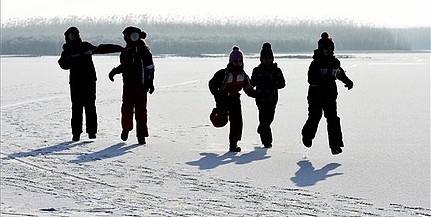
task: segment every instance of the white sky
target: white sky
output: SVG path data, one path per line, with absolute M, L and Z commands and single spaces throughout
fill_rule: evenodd
M 204 17 L 208 15 L 213 16 L 224 16 L 228 15 L 245 16 L 276 16 L 313 19 L 324 18 L 338 18 L 343 19 L 347 18 L 356 22 L 378 26 L 395 27 L 407 27 L 430 26 L 431 16 L 425 0 L 394 1 L 384 0 L 298 0 L 293 1 L 289 0 L 221 0 L 1 0 L 1 20 L 3 24 L 9 19 L 20 18 L 66 16 L 84 16 L 97 17 L 101 16 L 131 14 L 170 15 L 191 16 L 195 15 Z

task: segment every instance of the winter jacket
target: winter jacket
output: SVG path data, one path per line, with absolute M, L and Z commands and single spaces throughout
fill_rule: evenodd
M 99 54 L 119 52 L 123 49 L 120 45 L 106 44 L 102 44 L 98 46 L 95 46 L 88 42 L 78 39 L 76 40 L 70 41 L 64 44 L 60 59 L 59 58 L 58 62 L 61 68 L 66 70 L 68 69 L 70 70 L 69 79 L 69 84 L 79 84 L 84 83 L 95 82 L 97 79 L 95 68 L 92 59 L 92 54 Z
M 211 93 L 213 94 L 215 98 L 217 103 L 221 103 L 229 98 L 239 98 L 240 96 L 239 90 L 243 89 L 246 94 L 251 97 L 255 97 L 255 92 L 253 88 L 249 77 L 244 70 L 237 74 L 233 74 L 229 64 L 228 67 L 224 69 L 221 69 L 215 73 L 213 77 L 210 80 L 208 85 Z
M 339 60 L 332 55 L 326 56 L 317 50 L 314 51 L 313 60 L 309 66 L 308 75 L 308 83 L 310 84 L 310 88 L 317 92 L 322 92 L 328 96 L 335 97 L 338 95 L 336 82 L 334 81 L 338 79 L 343 82 L 349 89 L 353 86 L 353 82 L 346 76 L 345 72 L 339 65 Z
M 281 70 L 276 63 L 270 65 L 266 65 L 261 63 L 260 65 L 254 68 L 252 73 L 251 80 L 253 84 L 256 88 L 256 101 L 278 101 L 278 89 L 285 88 L 285 80 Z
M 120 65 L 117 70 L 110 72 L 116 74 L 122 73 L 123 79 L 123 83 L 126 85 L 142 85 L 147 88 L 153 87 L 154 71 L 155 69 L 151 53 L 149 48 L 143 40 L 139 40 L 137 43 L 127 44 L 125 49 L 121 52 L 120 57 Z

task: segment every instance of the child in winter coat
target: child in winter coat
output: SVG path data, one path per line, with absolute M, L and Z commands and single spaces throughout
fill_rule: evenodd
M 239 92 L 242 88 L 249 97 L 254 97 L 254 90 L 252 87 L 250 79 L 244 70 L 243 58 L 243 54 L 237 46 L 234 46 L 229 56 L 229 62 L 226 68 L 221 69 L 216 72 L 209 82 L 209 87 L 210 91 L 214 96 L 216 103 L 216 107 L 227 112 L 230 124 L 229 142 L 229 150 L 232 152 L 240 152 L 241 148 L 236 143 L 241 140 L 243 123 L 241 107 L 240 94 Z
M 133 128 L 133 115 L 135 112 L 136 128 L 136 134 L 139 144 L 146 144 L 145 138 L 149 136 L 147 124 L 147 92 L 151 94 L 154 92 L 154 87 L 153 82 L 155 69 L 150 49 L 144 40 L 146 37 L 146 33 L 140 30 L 139 28 L 130 26 L 124 29 L 123 33 L 124 39 L 126 42 L 126 48 L 120 53 L 120 65 L 112 70 L 109 74 L 110 81 L 114 81 L 114 75 L 118 74 L 122 74 L 123 80 L 123 88 L 122 105 L 121 109 L 122 115 L 121 120 L 122 128 L 121 139 L 125 142 L 128 138 L 128 134 Z
M 340 66 L 340 61 L 335 57 L 333 53 L 335 46 L 332 40 L 326 32 L 322 32 L 321 38 L 318 42 L 318 49 L 314 50 L 313 60 L 309 66 L 308 75 L 308 81 L 309 85 L 307 101 L 308 99 L 308 118 L 302 130 L 302 138 L 303 144 L 307 147 L 311 147 L 318 127 L 319 122 L 322 116 L 322 110 L 327 121 L 327 127 L 329 142 L 329 146 L 333 155 L 341 153 L 344 146 L 342 138 L 340 119 L 337 115 L 337 108 L 336 101 L 338 93 L 335 81 L 337 79 L 343 82 L 349 90 L 353 87 L 353 83 L 346 75 L 344 70 Z
M 275 113 L 276 105 L 278 101 L 278 89 L 285 88 L 285 80 L 282 72 L 280 68 L 278 68 L 277 63 L 274 63 L 274 58 L 272 50 L 270 43 L 264 43 L 260 55 L 260 59 L 261 63 L 253 69 L 251 80 L 253 84 L 256 88 L 256 96 L 255 100 L 259 111 L 259 125 L 257 131 L 260 135 L 261 141 L 265 148 L 271 148 L 273 139 L 271 130 L 270 126 L 274 119 Z
M 70 71 L 69 77 L 70 91 L 72 106 L 72 113 L 71 124 L 73 137 L 72 138 L 73 141 L 79 141 L 82 132 L 83 110 L 85 107 L 86 125 L 86 131 L 90 139 L 95 139 L 97 131 L 97 115 L 95 103 L 96 97 L 96 80 L 97 80 L 95 68 L 92 59 L 92 54 L 98 54 L 120 52 L 124 49 L 122 46 L 110 44 L 102 44 L 98 46 L 95 46 L 88 42 L 82 40 L 80 37 L 78 28 L 74 27 L 70 27 L 64 34 L 66 43 L 63 46 L 63 50 L 60 58 L 58 62 L 61 68 Z

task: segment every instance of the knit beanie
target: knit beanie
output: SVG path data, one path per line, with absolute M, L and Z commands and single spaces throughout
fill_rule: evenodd
M 265 57 L 272 57 L 270 58 L 274 59 L 273 52 L 271 46 L 271 44 L 267 42 L 263 44 L 262 49 L 260 53 L 260 60 L 261 60 Z
M 327 32 L 323 32 L 321 35 L 321 37 L 318 42 L 318 50 L 322 51 L 325 48 L 329 48 L 330 50 L 334 50 L 335 48 L 334 41 L 333 43 L 332 39 Z
M 233 46 L 232 50 L 229 55 L 229 63 L 231 63 L 235 61 L 243 61 L 243 54 L 239 47 L 237 46 Z

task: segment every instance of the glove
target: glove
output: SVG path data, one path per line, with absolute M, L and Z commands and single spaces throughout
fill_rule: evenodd
M 115 73 L 112 73 L 112 70 L 108 75 L 109 79 L 113 82 L 114 82 L 114 77 Z
M 148 91 L 151 95 L 153 93 L 155 89 L 153 85 L 152 85 L 149 87 L 149 91 Z
M 148 83 L 143 87 L 147 87 L 148 88 L 148 92 L 151 94 L 153 93 L 155 89 L 154 86 L 154 81 L 151 79 L 150 79 L 146 81 Z
M 348 88 L 348 90 L 352 89 L 353 87 L 353 82 L 349 80 L 344 86 L 347 88 Z
M 113 82 L 114 81 L 114 77 L 116 74 L 120 74 L 122 73 L 122 69 L 121 65 L 118 66 L 113 68 L 108 75 L 109 79 Z

